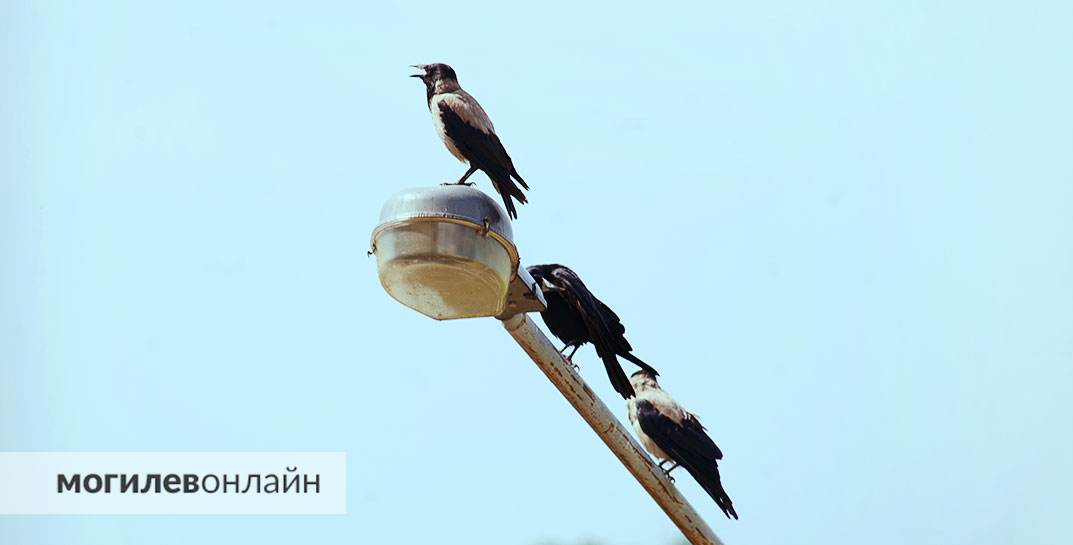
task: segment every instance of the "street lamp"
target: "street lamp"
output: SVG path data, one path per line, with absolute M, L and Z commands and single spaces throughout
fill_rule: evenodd
M 500 205 L 479 190 L 457 184 L 405 190 L 391 197 L 383 206 L 379 224 L 372 233 L 372 253 L 376 254 L 379 280 L 389 295 L 410 308 L 438 320 L 478 317 L 495 317 L 629 471 L 693 545 L 722 545 L 721 541 L 664 474 L 644 453 L 640 446 L 525 313 L 546 309 L 543 294 L 521 263 L 512 239 L 511 223 Z
M 519 254 L 513 243 L 510 221 L 498 204 L 481 191 L 462 185 L 441 185 L 436 187 L 408 189 L 395 194 L 382 207 L 379 224 L 372 234 L 372 247 L 377 259 L 379 278 L 383 287 L 395 300 L 436 320 L 507 315 L 546 309 L 542 292 L 531 288 L 536 283 L 525 269 L 519 266 Z

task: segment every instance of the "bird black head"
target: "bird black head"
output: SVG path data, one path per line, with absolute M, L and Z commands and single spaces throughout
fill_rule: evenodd
M 535 265 L 527 267 L 527 270 L 531 276 L 538 280 L 546 278 L 550 278 L 552 271 L 560 265 L 550 264 L 545 265 Z
M 631 379 L 636 377 L 637 378 L 648 378 L 654 381 L 656 380 L 655 375 L 647 370 L 642 369 L 631 374 Z
M 547 264 L 543 265 L 535 265 L 527 267 L 527 270 L 532 277 L 542 288 L 549 287 L 554 285 L 554 279 L 553 274 L 556 269 L 565 268 L 561 265 L 555 264 Z
M 648 371 L 643 369 L 634 373 L 630 377 L 630 382 L 635 390 L 641 392 L 650 389 L 659 388 L 655 375 Z
M 410 76 L 419 78 L 428 86 L 434 85 L 436 82 L 449 80 L 457 82 L 457 77 L 453 68 L 446 64 L 438 63 L 424 65 L 412 65 L 412 67 L 422 70 L 423 74 L 414 74 Z
M 410 76 L 420 78 L 426 87 L 426 98 L 430 100 L 435 94 L 453 92 L 460 89 L 455 72 L 449 65 L 440 63 L 425 65 L 410 65 L 424 72 L 421 74 L 413 74 Z

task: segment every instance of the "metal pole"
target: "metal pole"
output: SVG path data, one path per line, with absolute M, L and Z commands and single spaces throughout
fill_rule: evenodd
M 559 353 L 551 342 L 526 314 L 520 313 L 502 320 L 505 328 L 550 380 L 682 532 L 692 545 L 724 545 L 721 541 L 664 474 L 650 460 L 639 445 L 604 404 Z

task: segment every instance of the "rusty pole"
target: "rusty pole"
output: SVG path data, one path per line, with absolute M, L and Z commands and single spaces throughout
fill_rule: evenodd
M 520 313 L 502 320 L 503 326 L 601 439 L 682 532 L 692 545 L 724 545 L 721 541 L 664 474 L 651 460 L 618 420 L 559 353 L 551 342 L 526 314 Z

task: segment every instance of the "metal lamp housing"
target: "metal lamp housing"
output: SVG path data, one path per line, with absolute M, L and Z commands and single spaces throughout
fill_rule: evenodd
M 404 190 L 391 197 L 382 207 L 379 224 L 372 233 L 372 247 L 377 259 L 378 275 L 383 288 L 397 301 L 421 313 L 438 320 L 488 316 L 503 316 L 526 310 L 533 300 L 540 300 L 543 296 L 531 292 L 532 280 L 523 268 L 523 278 L 518 278 L 519 256 L 513 243 L 510 220 L 499 204 L 477 189 L 455 184 Z M 512 289 L 512 280 L 524 289 Z

